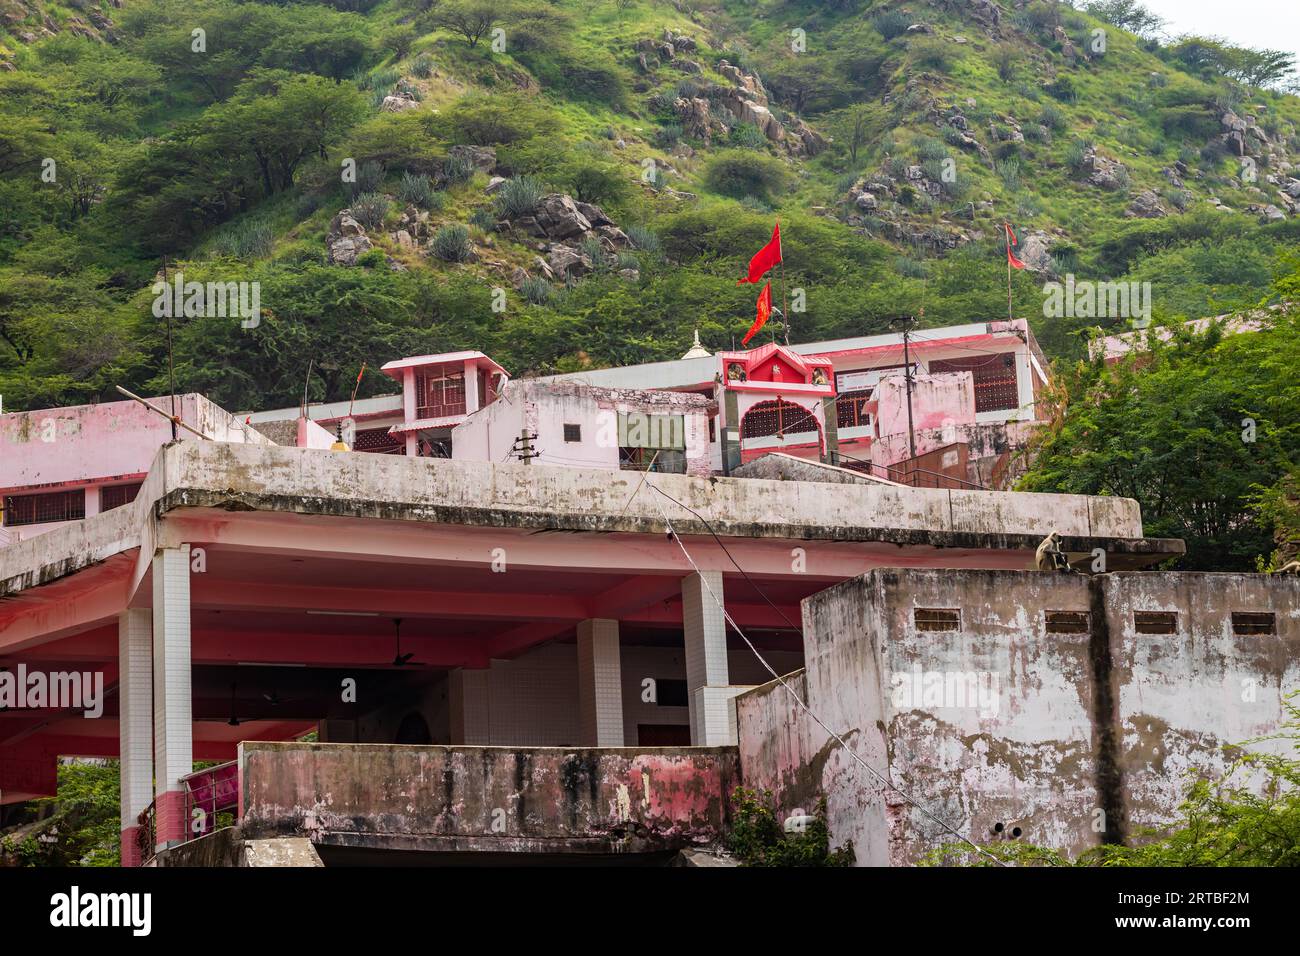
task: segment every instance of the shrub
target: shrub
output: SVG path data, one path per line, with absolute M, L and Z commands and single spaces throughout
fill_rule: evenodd
M 662 149 L 668 150 L 677 145 L 683 134 L 683 127 L 677 123 L 666 123 L 657 130 L 654 135 L 654 142 Z
M 917 139 L 915 146 L 917 154 L 922 161 L 947 159 L 949 153 L 944 144 L 932 137 L 924 136 Z
M 451 262 L 465 262 L 469 257 L 471 249 L 468 227 L 460 224 L 450 224 L 440 228 L 434 235 L 430 244 L 430 250 L 434 256 L 444 261 Z
M 269 223 L 263 220 L 244 220 L 232 224 L 225 229 L 214 243 L 214 249 L 220 255 L 243 259 L 260 257 L 270 254 L 274 245 L 274 233 Z
M 431 181 L 428 177 L 423 175 L 408 172 L 403 174 L 398 190 L 398 196 L 402 201 L 423 209 L 429 209 L 432 205 L 436 194 Z
M 618 253 L 616 262 L 618 270 L 640 270 L 641 265 L 640 260 L 635 254 L 626 251 Z
M 765 147 L 768 141 L 766 136 L 756 125 L 748 123 L 740 123 L 732 129 L 729 136 L 730 143 L 737 147 L 751 149 L 761 149 Z
M 906 277 L 918 279 L 925 279 L 928 275 L 928 270 L 923 262 L 904 256 L 898 256 L 894 261 L 894 268 L 897 273 Z
M 1013 45 L 1004 43 L 997 46 L 994 50 L 992 56 L 999 78 L 1004 82 L 1010 82 L 1015 78 L 1017 65 L 1020 59 L 1019 51 Z
M 537 180 L 530 176 L 512 177 L 501 185 L 495 197 L 495 206 L 499 218 L 514 219 L 531 215 L 544 192 L 543 188 Z
M 902 11 L 892 10 L 877 15 L 870 20 L 878 33 L 887 41 L 905 33 L 912 22 L 912 18 Z
M 1011 157 L 995 162 L 995 171 L 1006 187 L 1013 191 L 1019 188 L 1021 165 L 1018 159 Z
M 956 53 L 946 40 L 935 38 L 926 38 L 913 41 L 908 45 L 914 67 L 945 73 L 949 72 L 957 57 Z
M 1038 122 L 1053 132 L 1065 131 L 1068 121 L 1064 112 L 1054 105 L 1049 103 L 1044 105 L 1038 116 Z
M 351 207 L 353 217 L 368 230 L 381 228 L 389 208 L 389 201 L 387 197 L 381 194 L 373 192 L 359 194 L 352 202 Z
M 1185 212 L 1190 202 L 1191 194 L 1186 190 L 1174 188 L 1164 191 L 1164 197 L 1171 207 L 1180 212 Z
M 735 812 L 725 842 L 728 850 L 745 866 L 784 867 L 790 866 L 813 867 L 848 867 L 855 861 L 851 842 L 833 851 L 829 847 L 829 831 L 825 821 L 825 798 L 819 801 L 815 817 L 802 832 L 784 833 L 769 805 L 773 796 L 770 791 L 758 791 L 737 787 L 732 796 Z
M 581 162 L 569 169 L 565 181 L 573 197 L 578 201 L 596 204 L 621 202 L 628 194 L 628 183 L 616 167 L 605 163 L 595 162 Z
M 469 220 L 470 224 L 486 232 L 494 231 L 496 224 L 497 218 L 491 206 L 482 206 L 473 210 L 470 215 Z
M 1060 76 L 1053 82 L 1043 87 L 1051 96 L 1060 101 L 1074 104 L 1077 100 L 1077 92 L 1071 79 L 1067 76 Z
M 426 53 L 420 53 L 414 60 L 411 67 L 411 72 L 416 76 L 420 78 L 428 78 L 432 75 L 434 67 L 434 63 L 430 55 Z
M 525 300 L 535 305 L 541 305 L 550 299 L 553 290 L 551 284 L 543 278 L 529 276 L 522 281 L 519 291 Z
M 759 153 L 732 150 L 720 153 L 709 162 L 704 174 L 704 181 L 707 187 L 717 193 L 739 199 L 751 196 L 764 202 L 785 189 L 789 181 L 789 176 L 783 163 L 774 158 Z
M 1078 172 L 1083 166 L 1090 145 L 1087 141 L 1076 140 L 1068 144 L 1065 155 L 1065 161 L 1068 168 L 1073 172 Z
M 473 163 L 467 156 L 453 155 L 447 157 L 443 164 L 443 174 L 449 185 L 460 184 L 466 182 L 472 177 L 475 170 Z
M 632 224 L 625 230 L 634 248 L 652 254 L 658 253 L 662 247 L 659 236 L 648 227 L 640 224 Z

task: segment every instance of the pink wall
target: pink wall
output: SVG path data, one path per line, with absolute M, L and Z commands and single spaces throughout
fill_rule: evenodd
M 912 388 L 912 406 L 913 426 L 915 430 L 938 429 L 972 423 L 976 420 L 972 374 L 968 372 L 934 374 L 920 373 L 914 377 Z M 908 404 L 905 378 L 901 375 L 891 375 L 882 379 L 876 389 L 875 395 L 878 401 L 877 423 L 877 435 L 883 437 L 908 432 Z

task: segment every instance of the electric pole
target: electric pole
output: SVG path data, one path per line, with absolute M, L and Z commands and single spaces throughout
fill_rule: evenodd
M 538 438 L 537 433 L 529 433 L 525 427 L 518 438 L 513 442 L 511 454 L 526 465 L 530 464 L 532 458 L 540 457 L 540 452 L 534 452 L 531 442 Z
M 912 399 L 913 387 L 912 365 L 910 361 L 910 333 L 917 321 L 915 316 L 900 320 L 903 324 L 904 363 L 908 421 L 909 453 L 911 458 L 915 460 L 916 454 L 913 417 L 913 403 Z M 919 314 L 923 315 L 923 308 Z

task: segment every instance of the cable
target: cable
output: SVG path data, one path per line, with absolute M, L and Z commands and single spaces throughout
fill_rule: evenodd
M 786 691 L 802 710 L 842 747 L 852 760 L 873 776 L 882 786 L 895 792 L 906 802 L 949 833 L 1001 866 L 1010 865 L 977 844 L 958 830 L 923 807 L 904 791 L 887 780 L 853 751 L 841 736 L 829 727 L 800 697 L 770 665 L 731 616 L 719 596 L 714 592 L 674 527 L 663 507 L 655 502 L 672 536 L 726 620 L 746 644 L 765 669 Z M 695 511 L 647 481 L 646 485 L 691 513 L 702 522 L 734 565 L 789 625 L 789 618 L 761 592 L 731 555 L 706 520 Z

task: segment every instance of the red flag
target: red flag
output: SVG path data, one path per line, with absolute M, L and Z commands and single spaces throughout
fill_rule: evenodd
M 781 240 L 778 223 L 775 224 L 771 240 L 751 259 L 747 277 L 739 280 L 737 284 L 750 283 L 757 283 L 767 271 L 777 264 L 782 262 Z
M 771 289 L 770 282 L 765 285 L 758 298 L 756 319 L 742 340 L 742 346 L 746 345 L 762 328 L 770 316 L 771 310 Z
M 1004 226 L 1006 234 L 1007 252 L 1007 259 L 1011 267 L 1018 269 L 1022 269 L 1026 268 L 1025 263 L 1018 259 L 1013 252 L 1013 248 L 1018 248 L 1018 242 L 1012 229 L 1008 223 L 1004 221 Z

